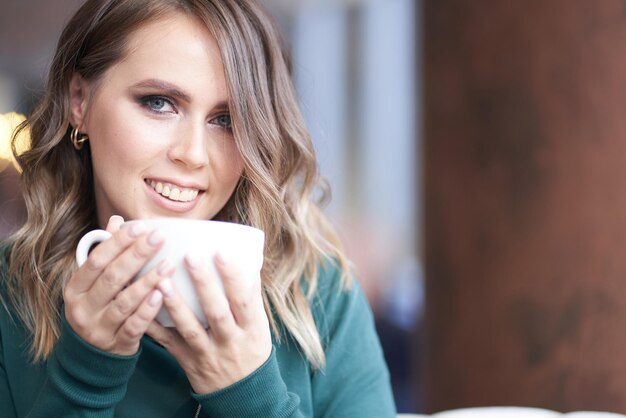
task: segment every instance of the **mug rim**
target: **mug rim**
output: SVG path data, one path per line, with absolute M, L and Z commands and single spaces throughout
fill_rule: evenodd
M 229 227 L 241 228 L 260 232 L 264 235 L 264 231 L 256 227 L 250 225 L 218 220 L 204 219 L 193 219 L 170 217 L 161 217 L 157 218 L 133 219 L 124 222 L 121 227 L 124 227 L 129 224 L 140 222 L 145 222 L 146 224 L 163 223 L 183 223 L 187 225 L 194 223 L 201 225 L 221 225 Z

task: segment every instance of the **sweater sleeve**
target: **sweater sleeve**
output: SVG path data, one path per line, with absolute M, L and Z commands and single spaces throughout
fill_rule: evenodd
M 127 384 L 134 371 L 140 352 L 130 356 L 121 356 L 105 352 L 92 346 L 80 338 L 62 318 L 61 334 L 53 352 L 48 359 L 46 368 L 47 376 L 35 404 L 28 416 L 33 417 L 69 416 L 84 417 L 113 417 L 116 406 L 126 393 Z
M 394 417 L 396 413 L 388 370 L 384 358 L 379 339 L 376 333 L 372 312 L 365 296 L 357 280 L 353 279 L 350 288 L 341 289 L 337 270 L 327 268 L 324 279 L 319 282 L 318 303 L 314 305 L 314 313 L 326 355 L 326 367 L 314 373 L 312 385 L 314 393 L 316 416 L 331 417 Z
M 271 354 L 267 361 L 253 373 L 242 380 L 218 391 L 203 395 L 192 394 L 202 406 L 205 413 L 212 417 L 231 417 L 236 418 L 251 417 L 304 417 L 298 409 L 300 401 L 296 394 L 290 393 L 282 379 L 276 358 L 275 350 L 273 349 Z

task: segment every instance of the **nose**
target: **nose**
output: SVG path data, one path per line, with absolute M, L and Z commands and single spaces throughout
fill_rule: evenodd
M 204 121 L 200 122 L 194 121 L 181 124 L 180 128 L 175 136 L 168 152 L 168 156 L 172 161 L 185 166 L 190 169 L 196 169 L 208 165 L 209 161 L 209 156 L 206 137 L 207 133 Z

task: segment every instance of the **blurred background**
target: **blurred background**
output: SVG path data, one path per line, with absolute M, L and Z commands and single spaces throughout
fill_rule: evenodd
M 340 230 L 371 303 L 391 373 L 399 411 L 430 412 L 461 407 L 493 405 L 535 406 L 563 411 L 584 410 L 626 412 L 626 256 L 626 122 L 626 2 L 620 0 L 372 0 L 264 0 L 284 30 L 295 59 L 295 81 L 323 171 L 333 187 L 333 200 L 327 211 Z M 15 110 L 27 112 L 40 93 L 43 77 L 62 23 L 79 4 L 79 0 L 0 0 L 0 113 Z M 10 165 L 0 164 L 0 234 L 7 235 L 24 217 L 17 178 Z

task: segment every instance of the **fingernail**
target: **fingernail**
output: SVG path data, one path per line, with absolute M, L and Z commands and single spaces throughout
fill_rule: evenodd
M 166 276 L 170 274 L 173 270 L 174 265 L 173 264 L 169 259 L 164 259 L 158 264 L 157 269 L 157 274 L 161 276 Z
M 149 305 L 155 307 L 153 306 L 158 306 L 162 299 L 163 295 L 160 291 L 156 290 L 151 294 L 151 295 L 148 301 Z
M 115 221 L 116 222 L 120 223 L 124 223 L 124 219 L 122 216 L 118 215 L 112 215 L 109 220 L 109 224 Z
M 158 286 L 160 291 L 162 292 L 165 297 L 171 296 L 173 292 L 173 287 L 171 281 L 172 280 L 166 279 L 160 282 Z
M 153 246 L 157 246 L 163 242 L 165 238 L 162 233 L 158 230 L 153 230 L 148 237 L 147 241 L 149 245 Z
M 128 232 L 131 237 L 135 238 L 142 234 L 146 229 L 146 225 L 142 222 L 136 222 L 138 223 L 133 223 L 129 229 Z
M 194 252 L 189 252 L 191 253 L 186 254 L 185 259 L 188 264 L 191 268 L 196 269 L 200 267 L 202 260 L 199 254 L 198 254 Z

